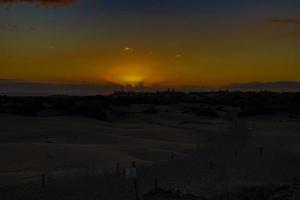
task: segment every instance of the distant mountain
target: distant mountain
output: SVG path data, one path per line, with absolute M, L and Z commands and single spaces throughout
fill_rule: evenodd
M 212 91 L 221 89 L 224 90 L 230 90 L 253 91 L 268 90 L 272 91 L 283 92 L 300 92 L 300 81 L 293 82 L 289 81 L 271 82 L 256 82 L 236 84 L 232 84 L 222 88 L 213 88 L 197 86 L 178 86 L 174 88 L 173 86 L 160 86 L 162 85 L 146 86 L 140 85 L 135 87 L 129 86 L 123 86 L 109 83 L 105 84 L 96 84 L 74 83 L 50 83 L 30 82 L 21 80 L 7 79 L 0 79 L 0 95 L 15 95 L 28 96 L 26 95 L 35 96 L 39 96 L 56 94 L 77 95 L 85 95 L 110 94 L 114 92 L 119 90 L 124 89 L 124 91 L 139 91 L 137 92 L 151 91 L 149 92 L 168 90 L 168 88 L 175 89 L 178 91 L 184 91 L 188 92 L 195 91 Z
M 33 96 L 39 96 L 56 94 L 77 95 L 90 95 L 105 94 L 109 94 L 116 90 L 120 88 L 120 86 L 112 84 L 95 84 L 73 83 L 52 83 L 30 82 L 21 80 L 5 79 L 0 79 L 0 94 L 24 96 L 28 95 Z
M 0 79 L 0 95 L 23 96 L 40 96 L 57 94 L 74 95 L 84 95 L 111 94 L 117 91 L 123 90 L 126 91 L 132 91 L 143 92 L 147 91 L 150 92 L 161 91 L 165 91 L 169 89 L 175 89 L 179 91 L 198 91 L 211 90 L 205 87 L 193 86 L 183 86 L 174 88 L 173 86 L 163 86 L 161 85 L 145 86 L 142 84 L 135 86 L 128 85 L 122 86 L 117 84 L 109 83 L 104 84 L 76 83 L 49 83 L 33 82 L 21 80 L 9 79 Z
M 247 90 L 247 91 L 251 90 L 255 91 L 260 90 L 267 90 L 281 92 L 300 92 L 300 81 L 280 81 L 276 82 L 253 82 L 237 84 L 233 84 L 229 85 L 223 89 L 234 90 Z

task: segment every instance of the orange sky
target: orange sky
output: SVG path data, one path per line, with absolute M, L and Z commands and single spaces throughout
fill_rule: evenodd
M 188 2 L 177 0 L 171 1 L 167 0 L 161 5 L 142 3 L 131 0 L 126 3 L 116 0 L 117 4 L 113 4 L 108 1 L 97 2 L 91 1 L 79 1 L 72 5 L 67 5 L 63 2 L 59 8 L 53 8 L 48 6 L 34 6 L 30 2 L 14 5 L 7 11 L 4 6 L 0 7 L 0 79 L 17 79 L 40 82 L 113 83 L 134 85 L 140 83 L 147 85 L 192 85 L 217 87 L 232 83 L 239 83 L 257 81 L 265 82 L 280 81 L 300 81 L 300 30 L 298 14 L 299 3 L 289 0 L 284 3 L 277 1 L 271 1 L 253 3 L 249 1 L 226 4 L 222 0 L 217 0 L 213 3 L 205 0 L 201 2 L 193 0 Z

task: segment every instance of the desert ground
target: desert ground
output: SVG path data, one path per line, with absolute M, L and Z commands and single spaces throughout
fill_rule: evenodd
M 190 199 L 242 199 L 243 193 L 262 190 L 264 197 L 257 197 L 249 195 L 246 199 L 280 199 L 277 189 L 293 187 L 293 179 L 300 176 L 300 120 L 291 118 L 284 114 L 278 114 L 241 118 L 237 117 L 238 108 L 226 106 L 219 110 L 219 117 L 200 116 L 192 112 L 185 112 L 188 107 L 190 111 L 197 105 L 191 104 L 172 104 L 168 105 L 147 105 L 113 106 L 108 114 L 110 121 L 103 121 L 91 118 L 75 116 L 34 117 L 0 114 L 0 199 L 63 199 L 87 200 L 92 199 L 135 199 L 136 194 L 133 179 L 129 179 L 124 176 L 124 169 L 131 166 L 132 162 L 136 162 L 137 172 L 138 195 L 141 200 L 153 187 L 156 178 L 158 187 L 177 191 L 191 195 Z M 291 199 L 296 197 L 295 190 L 289 190 L 284 198 Z M 156 198 L 146 197 L 150 199 L 172 199 L 170 198 Z M 155 108 L 156 112 L 144 112 Z M 42 178 L 45 174 L 44 186 Z

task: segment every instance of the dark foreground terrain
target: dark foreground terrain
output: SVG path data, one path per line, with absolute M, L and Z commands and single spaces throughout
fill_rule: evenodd
M 80 199 L 84 200 L 97 199 L 122 199 L 169 200 L 173 199 L 190 200 L 219 200 L 223 199 L 234 200 L 294 200 L 299 199 L 300 159 L 300 121 L 299 117 L 300 93 L 295 93 L 247 92 L 249 93 L 235 92 L 197 93 L 164 92 L 160 93 L 119 93 L 109 96 L 77 97 L 61 96 L 39 97 L 0 97 L 0 199 L 6 200 L 33 200 Z M 125 169 L 132 166 L 133 161 L 138 171 L 136 181 L 125 176 Z

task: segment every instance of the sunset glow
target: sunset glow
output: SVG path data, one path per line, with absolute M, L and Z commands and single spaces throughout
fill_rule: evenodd
M 152 68 L 148 66 L 144 65 L 123 65 L 125 66 L 116 67 L 112 67 L 105 71 L 101 79 L 115 84 L 135 86 L 139 84 L 143 86 L 156 84 L 162 81 L 163 81 L 163 77 L 156 71 Z
M 214 1 L 206 0 L 202 1 L 196 0 L 185 1 L 181 0 L 149 1 L 118 0 L 84 1 L 10 1 L 0 1 L 0 79 L 19 80 L 38 82 L 60 82 L 135 85 L 140 84 L 147 85 L 172 86 L 195 86 L 220 87 L 233 83 L 289 81 L 300 81 L 300 60 L 298 55 L 300 51 L 300 38 L 299 13 L 300 3 L 291 0 L 283 1 L 252 1 L 248 0 L 240 1 L 235 0 L 230 2 L 219 0 Z M 7 2 L 11 6 L 7 10 Z

